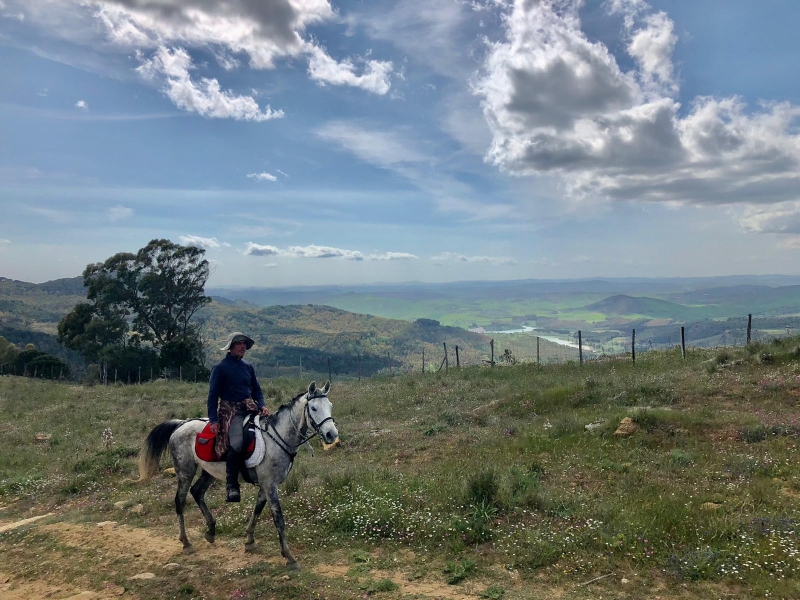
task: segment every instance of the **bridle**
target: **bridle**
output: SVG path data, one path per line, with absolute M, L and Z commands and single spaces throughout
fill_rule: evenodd
M 291 411 L 289 414 L 289 419 L 297 432 L 303 439 L 290 450 L 291 445 L 280 435 L 275 426 L 275 414 L 267 419 L 267 425 L 259 428 L 279 446 L 290 458 L 293 461 L 297 453 L 298 448 L 320 434 L 320 429 L 326 422 L 331 421 L 335 424 L 333 417 L 329 416 L 318 423 L 314 421 L 309 408 L 309 404 L 311 400 L 323 398 L 327 399 L 327 395 L 317 395 L 310 398 L 306 392 L 306 404 L 304 410 L 304 415 L 306 422 L 310 424 L 313 430 L 312 434 L 306 437 L 304 433 L 307 429 L 307 424 L 301 428 L 294 420 Z

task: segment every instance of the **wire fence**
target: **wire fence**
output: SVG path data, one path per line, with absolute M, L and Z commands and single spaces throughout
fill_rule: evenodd
M 276 365 L 260 363 L 257 356 L 254 361 L 261 378 L 283 376 L 305 378 L 353 379 L 416 372 L 435 373 L 463 367 L 481 365 L 490 367 L 524 363 L 553 364 L 588 361 L 627 357 L 634 361 L 648 352 L 681 348 L 683 353 L 693 348 L 717 348 L 769 342 L 791 336 L 800 330 L 800 315 L 782 315 L 777 308 L 773 313 L 721 320 L 711 319 L 682 324 L 671 323 L 664 319 L 653 319 L 637 322 L 635 327 L 586 330 L 540 330 L 529 327 L 505 332 L 487 332 L 484 336 L 485 343 L 443 342 L 441 346 L 426 344 L 417 352 L 411 351 L 393 356 L 391 351 L 370 353 L 340 354 L 325 357 L 324 351 L 308 349 L 308 357 L 301 354 L 296 365 Z M 208 369 L 198 365 L 189 365 L 172 368 L 157 368 L 151 364 L 120 369 L 101 364 L 90 365 L 85 373 L 75 373 L 68 379 L 96 384 L 139 384 L 160 380 L 174 380 L 186 382 L 203 382 L 208 380 Z M 21 370 L 11 365 L 0 365 L 0 375 L 19 375 L 43 379 L 66 380 L 63 369 L 53 365 L 24 366 Z

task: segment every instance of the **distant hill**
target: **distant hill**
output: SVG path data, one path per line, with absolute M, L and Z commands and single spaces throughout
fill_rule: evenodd
M 692 308 L 671 302 L 647 297 L 634 297 L 626 295 L 614 295 L 603 300 L 586 306 L 583 310 L 611 315 L 640 315 L 655 318 L 680 318 L 690 312 Z

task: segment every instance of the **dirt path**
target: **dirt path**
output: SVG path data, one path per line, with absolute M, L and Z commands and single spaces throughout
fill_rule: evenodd
M 190 538 L 198 541 L 196 554 L 183 555 L 181 544 L 177 539 L 156 534 L 149 530 L 137 528 L 111 521 L 96 523 L 81 523 L 59 522 L 41 524 L 36 522 L 49 514 L 2 526 L 4 527 L 29 525 L 56 538 L 61 546 L 94 557 L 99 569 L 105 569 L 113 562 L 123 559 L 129 573 L 125 573 L 126 579 L 145 573 L 147 578 L 166 577 L 171 569 L 200 569 L 212 566 L 218 571 L 231 572 L 258 561 L 280 566 L 285 565 L 280 555 L 270 556 L 257 555 L 246 558 L 240 539 L 219 541 L 212 546 L 203 541 L 201 528 L 189 532 Z M 68 585 L 52 584 L 45 581 L 31 581 L 15 575 L 0 573 L 0 600 L 58 600 L 67 599 L 106 600 L 114 598 L 135 598 L 134 592 L 112 584 L 106 584 L 106 589 L 94 590 L 80 590 Z M 398 586 L 397 590 L 382 597 L 412 596 L 435 599 L 472 600 L 480 593 L 478 589 L 468 589 L 468 594 L 453 586 L 427 579 L 410 580 L 409 574 L 402 571 L 371 570 L 369 576 L 376 580 L 389 579 Z M 310 566 L 310 571 L 321 577 L 347 580 L 349 565 L 343 562 Z

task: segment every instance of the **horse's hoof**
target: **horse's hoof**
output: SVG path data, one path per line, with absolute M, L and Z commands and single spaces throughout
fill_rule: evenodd
M 247 543 L 249 544 L 245 544 L 245 552 L 255 552 L 256 548 L 256 544 L 254 543 Z
M 292 571 L 298 571 L 302 570 L 298 562 L 295 561 L 287 563 L 287 568 Z
M 189 545 L 190 546 L 185 546 L 183 549 L 183 554 L 188 555 L 192 554 L 196 552 L 196 550 L 193 546 Z
M 214 544 L 215 540 L 215 536 L 208 533 L 205 533 L 204 536 L 207 542 L 211 544 Z

